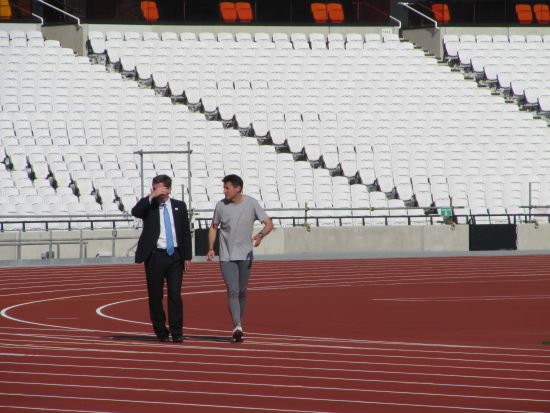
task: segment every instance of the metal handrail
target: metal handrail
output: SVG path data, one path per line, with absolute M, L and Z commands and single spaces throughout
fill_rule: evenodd
M 440 30 L 438 26 L 438 25 L 437 21 L 430 17 L 424 14 L 410 6 L 409 3 L 403 2 L 398 2 L 398 4 L 412 11 L 417 14 L 434 23 L 435 27 L 435 29 Z
M 45 25 L 44 24 L 44 20 L 43 17 L 40 16 L 34 13 L 32 13 L 32 17 L 33 16 L 40 20 L 41 22 L 41 26 Z
M 76 20 L 77 22 L 78 29 L 82 28 L 81 27 L 80 18 L 65 11 L 57 7 L 42 0 L 36 0 L 36 1 L 53 9 Z
M 278 211 L 347 211 L 360 211 L 367 210 L 371 211 L 380 210 L 385 210 L 389 211 L 394 210 L 426 210 L 449 209 L 465 209 L 465 206 L 456 206 L 452 205 L 444 206 L 434 206 L 412 207 L 402 206 L 404 207 L 333 207 L 322 208 L 316 207 L 309 207 L 306 205 L 305 207 L 287 208 L 264 208 L 265 212 Z M 194 212 L 213 212 L 215 209 L 193 209 Z
M 389 14 L 389 18 L 394 21 L 398 23 L 398 29 L 401 30 L 402 26 L 402 22 L 398 19 L 390 15 Z
M 75 218 L 81 218 L 90 220 L 99 219 L 106 219 L 110 220 L 112 219 L 121 220 L 134 219 L 131 215 L 127 213 L 122 213 L 118 214 L 115 213 L 111 214 L 11 214 L 7 215 L 0 214 L 0 219 L 31 219 L 35 220 L 38 218 L 47 218 L 65 220 L 69 220 Z

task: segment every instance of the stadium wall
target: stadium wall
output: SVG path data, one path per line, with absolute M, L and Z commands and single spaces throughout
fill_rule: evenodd
M 414 226 L 324 227 L 298 227 L 276 228 L 255 251 L 256 255 L 266 256 L 312 254 L 338 254 L 383 252 L 402 253 L 452 253 L 469 251 L 469 225 L 441 225 L 425 226 Z M 77 231 L 4 232 L 0 234 L 0 261 L 31 260 L 40 260 L 45 253 L 51 249 L 54 253 L 54 258 L 69 259 L 86 259 L 108 257 L 131 259 L 134 255 L 134 249 L 141 230 L 130 229 L 126 230 L 119 229 L 114 234 L 112 230 Z M 550 225 L 522 224 L 517 226 L 517 251 L 550 250 Z M 80 239 L 84 240 L 81 253 Z M 23 246 L 18 247 L 20 240 Z

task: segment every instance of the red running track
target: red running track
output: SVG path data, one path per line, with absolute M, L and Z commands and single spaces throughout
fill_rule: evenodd
M 0 269 L 0 412 L 8 412 L 208 412 L 425 412 L 550 412 L 550 347 L 541 343 L 550 339 L 550 256 L 515 256 L 511 257 L 478 257 L 254 262 L 245 327 L 246 341 L 241 344 L 229 343 L 230 321 L 218 265 L 213 263 L 194 263 L 184 280 L 185 326 L 186 340 L 181 344 L 154 342 L 148 320 L 143 268 L 136 265 L 18 268 Z

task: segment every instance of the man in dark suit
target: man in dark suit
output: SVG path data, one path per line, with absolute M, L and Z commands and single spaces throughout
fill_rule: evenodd
M 154 331 L 160 341 L 168 342 L 170 333 L 174 342 L 183 342 L 183 308 L 181 296 L 181 291 L 183 272 L 189 270 L 192 252 L 190 227 L 187 208 L 184 202 L 170 198 L 172 180 L 166 175 L 158 175 L 152 181 L 153 190 L 150 195 L 139 200 L 132 210 L 132 215 L 143 220 L 143 229 L 138 242 L 135 259 L 136 263 L 144 262 L 147 282 L 150 316 Z M 164 279 L 166 279 L 168 294 L 168 309 L 169 331 L 165 325 L 166 318 L 162 303 L 163 299 Z

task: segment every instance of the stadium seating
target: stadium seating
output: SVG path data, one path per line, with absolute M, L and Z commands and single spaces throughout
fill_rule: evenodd
M 455 205 L 463 205 L 477 212 L 483 211 L 495 214 L 526 201 L 525 185 L 506 199 L 503 195 L 490 198 L 484 181 L 470 185 L 464 177 L 472 174 L 493 179 L 504 168 L 494 151 L 486 161 L 478 154 L 470 160 L 464 146 L 478 134 L 482 135 L 482 145 L 489 145 L 495 132 L 509 136 L 508 128 L 484 121 L 479 112 L 491 119 L 501 119 L 503 126 L 516 122 L 522 125 L 520 135 L 525 136 L 526 129 L 541 144 L 547 132 L 544 126 L 491 94 L 463 81 L 463 76 L 454 74 L 392 35 L 372 36 L 331 34 L 327 36 L 311 34 L 308 48 L 305 35 L 276 33 L 272 35 L 257 33 L 253 40 L 221 36 L 226 40 L 204 44 L 197 40 L 175 46 L 173 59 L 188 62 L 181 72 L 172 72 L 168 62 L 162 61 L 152 69 L 152 74 L 165 72 L 169 90 L 192 108 L 237 129 L 244 135 L 253 135 L 261 142 L 271 142 L 279 152 L 290 152 L 296 161 L 307 160 L 312 166 L 322 166 L 337 183 L 341 174 L 351 183 L 362 182 L 371 198 L 379 192 L 385 200 L 398 200 L 403 205 L 417 204 L 424 207 L 448 205 L 452 195 Z M 275 189 L 271 195 L 261 194 L 267 206 L 303 205 L 304 200 L 277 198 Z M 457 143 L 458 158 L 446 159 L 444 150 L 433 151 L 441 132 L 440 146 Z M 429 102 L 445 102 L 431 120 L 422 121 L 422 115 Z M 515 170 L 507 163 L 505 175 L 497 184 L 504 186 L 507 178 L 512 184 Z M 458 128 L 467 118 L 473 121 L 472 129 L 463 135 Z M 308 205 L 326 206 L 328 201 L 314 197 Z M 476 41 L 475 37 L 463 36 L 464 43 Z M 388 207 L 386 203 L 375 197 L 377 206 Z M 411 145 L 422 150 L 421 155 L 411 150 Z M 479 43 L 487 42 L 487 37 L 479 36 Z M 451 127 L 443 127 L 449 118 Z M 494 222 L 500 218 L 487 216 Z M 281 197 L 281 185 L 276 189 Z M 374 56 L 381 60 L 373 63 Z
M 235 3 L 235 7 L 239 21 L 243 23 L 251 23 L 253 20 L 253 13 L 252 8 L 250 2 L 242 1 L 240 1 Z
M 0 0 L 0 20 L 7 20 L 11 19 L 13 14 L 9 0 Z
M 141 1 L 141 9 L 144 17 L 147 22 L 149 22 L 153 23 L 157 21 L 158 21 L 159 17 L 157 6 L 155 1 Z
M 157 173 L 168 173 L 185 185 L 191 171 L 193 206 L 208 210 L 223 196 L 219 180 L 227 173 L 239 173 L 245 180 L 245 190 L 268 208 L 326 208 L 322 225 L 361 225 L 366 215 L 365 224 L 424 224 L 427 220 L 417 212 L 399 208 L 415 205 L 428 209 L 455 205 L 485 216 L 486 222 L 501 222 L 498 213 L 514 211 L 527 201 L 527 183 L 539 183 L 532 202 L 550 202 L 547 125 L 475 84 L 394 35 L 321 33 L 230 34 L 226 33 L 113 33 L 89 32 L 89 49 L 92 54 L 104 54 L 105 64 L 94 64 L 57 45 L 31 43 L 36 33 L 0 33 L 0 39 L 8 39 L 0 49 L 0 153 L 2 181 L 2 205 L 8 211 L 64 210 L 94 213 L 128 211 L 141 193 L 138 149 L 186 150 L 188 142 L 193 152 L 189 166 L 185 154 L 157 154 L 143 157 L 146 186 Z M 447 39 L 462 44 L 488 44 L 485 37 Z M 352 215 L 338 208 L 360 207 Z M 175 196 L 190 195 L 176 185 Z M 516 38 L 507 40 L 507 50 L 517 50 L 511 46 Z M 272 214 L 282 219 L 293 211 Z M 369 208 L 391 208 L 388 212 Z
M 326 6 L 326 3 L 314 2 L 310 5 L 313 18 L 316 23 L 325 24 L 328 20 L 328 14 Z
M 332 2 L 328 2 L 330 3 L 327 3 L 327 11 L 329 19 L 332 23 L 343 23 L 345 19 L 344 14 L 343 8 L 341 3 Z
M 327 22 L 339 24 L 344 22 L 345 18 L 344 11 L 341 3 L 333 2 L 323 3 L 325 2 L 313 2 L 310 6 L 312 14 L 313 20 L 317 23 L 322 24 L 326 24 Z
M 459 39 L 452 35 L 444 37 L 444 45 L 447 61 L 457 61 L 461 67 L 468 71 L 472 71 L 475 77 L 482 83 L 492 86 L 505 95 L 514 98 L 518 103 L 527 108 L 540 109 L 539 97 L 550 94 L 549 80 L 550 66 L 549 60 L 550 54 L 550 37 L 544 37 L 534 34 L 524 36 L 520 35 L 502 36 L 494 35 L 491 42 L 489 36 L 478 35 L 477 39 L 473 36 L 462 35 Z
M 433 3 L 431 7 L 436 21 L 441 24 L 448 24 L 450 21 L 450 13 L 448 5 L 445 3 Z
M 236 22 L 237 18 L 237 12 L 235 8 L 235 2 L 223 1 L 219 3 L 221 19 L 225 23 L 232 23 Z
M 254 14 L 250 2 L 244 1 L 232 2 L 226 1 L 222 1 L 219 5 L 220 12 L 221 18 L 224 23 L 234 23 L 238 21 L 242 23 L 251 23 L 254 18 Z
M 538 24 L 546 25 L 550 23 L 550 6 L 547 4 L 537 4 L 533 5 L 533 11 L 535 15 L 536 20 Z
M 515 9 L 518 21 L 521 24 L 527 25 L 532 24 L 533 20 L 533 13 L 531 7 L 531 6 L 532 5 L 520 3 L 522 4 L 516 4 Z

